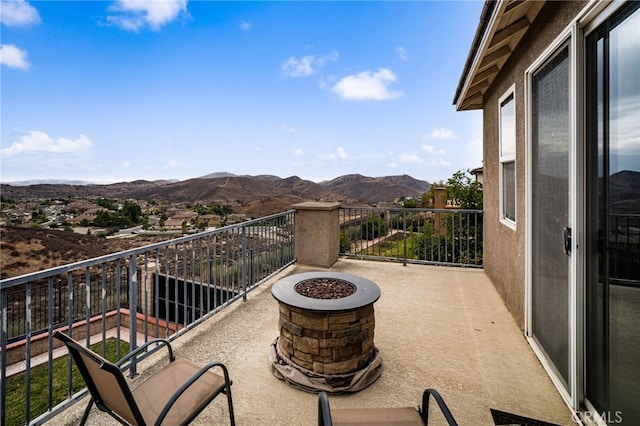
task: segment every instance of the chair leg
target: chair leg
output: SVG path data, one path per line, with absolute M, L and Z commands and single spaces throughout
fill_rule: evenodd
M 93 398 L 90 398 L 90 400 L 86 408 L 81 421 L 80 424 L 80 426 L 84 426 L 85 424 L 94 402 Z
M 229 414 L 230 418 L 230 422 L 231 426 L 235 426 L 235 417 L 234 413 L 232 397 L 231 390 L 231 386 L 229 382 L 227 382 L 225 386 L 225 390 L 224 392 L 226 395 L 228 403 Z
M 318 426 L 331 426 L 332 422 L 330 406 L 327 393 L 323 391 L 319 393 L 318 406 Z

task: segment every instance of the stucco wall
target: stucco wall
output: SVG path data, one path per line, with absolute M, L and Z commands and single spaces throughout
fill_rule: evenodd
M 340 203 L 314 202 L 306 202 L 292 206 L 296 209 L 295 226 L 295 255 L 298 263 L 328 268 L 339 259 L 339 213 Z
M 558 36 L 585 5 L 585 2 L 549 2 L 543 7 L 519 45 L 500 72 L 484 96 L 483 129 L 484 147 L 484 244 L 483 253 L 485 270 L 520 327 L 524 330 L 525 302 L 525 270 L 526 254 L 525 247 L 526 179 L 525 112 L 524 72 Z M 516 224 L 515 230 L 500 222 L 499 217 L 499 165 L 498 106 L 499 98 L 513 85 L 515 85 L 516 117 Z

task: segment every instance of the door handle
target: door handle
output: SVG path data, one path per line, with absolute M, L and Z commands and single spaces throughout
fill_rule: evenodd
M 563 231 L 564 249 L 566 255 L 571 255 L 571 253 L 572 231 L 570 227 L 565 227 Z

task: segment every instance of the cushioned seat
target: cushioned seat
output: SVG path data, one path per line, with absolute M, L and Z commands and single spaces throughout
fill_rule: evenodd
M 332 423 L 335 426 L 347 425 L 352 426 L 373 426 L 377 425 L 394 426 L 423 426 L 424 424 L 417 410 L 411 407 L 405 408 L 384 408 L 362 409 L 331 409 Z
M 423 393 L 422 402 L 422 406 L 416 409 L 411 407 L 405 408 L 349 408 L 331 409 L 326 392 L 320 392 L 318 404 L 318 426 L 374 426 L 378 425 L 391 426 L 423 426 L 428 424 L 429 397 L 433 396 L 444 418 L 450 426 L 458 426 L 448 407 L 438 392 L 434 389 L 428 388 Z
M 134 398 L 146 423 L 153 424 L 171 397 L 174 391 L 200 370 L 200 367 L 185 359 L 179 359 L 169 364 L 133 391 Z M 190 417 L 193 412 L 199 412 L 208 404 L 210 395 L 214 393 L 220 393 L 225 387 L 224 378 L 208 370 L 204 375 L 185 391 L 182 397 L 178 399 L 166 416 L 164 422 L 171 425 L 182 424 Z

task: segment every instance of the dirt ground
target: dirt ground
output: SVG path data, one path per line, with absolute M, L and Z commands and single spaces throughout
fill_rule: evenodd
M 2 279 L 9 278 L 74 262 L 146 245 L 167 239 L 170 237 L 151 237 L 139 236 L 135 238 L 122 239 L 118 238 L 108 239 L 92 235 L 85 235 L 59 230 L 10 227 L 1 226 L 0 231 L 0 275 Z

